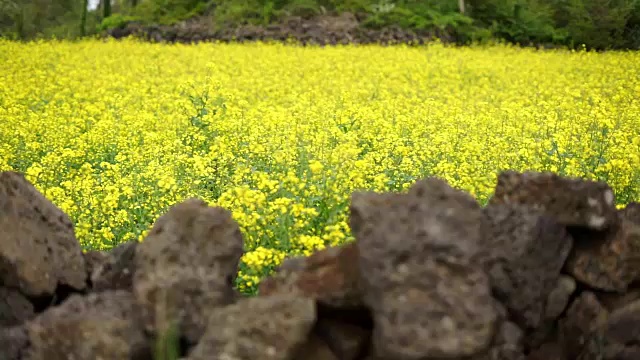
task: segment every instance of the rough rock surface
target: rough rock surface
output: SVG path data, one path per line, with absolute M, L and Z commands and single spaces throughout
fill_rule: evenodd
M 579 281 L 596 289 L 611 291 L 624 292 L 632 282 L 640 280 L 640 225 L 623 218 L 617 226 L 606 231 L 595 232 L 591 231 L 574 231 L 573 235 L 576 240 L 576 244 L 573 251 L 566 264 L 567 271 Z
M 76 240 L 72 223 L 68 216 L 43 196 L 22 174 L 6 171 L 0 173 L 0 245 L 0 284 L 17 288 L 26 296 L 38 296 L 53 295 L 59 284 L 80 290 L 86 287 L 86 275 L 85 264 L 80 245 Z
M 608 316 L 608 312 L 599 302 L 595 294 L 591 292 L 585 291 L 578 296 L 573 302 L 568 309 L 565 317 L 559 322 L 560 332 L 559 336 L 568 359 L 578 359 L 585 356 L 594 348 L 598 348 L 597 338 L 593 336 Z
M 612 311 L 625 306 L 640 299 L 640 289 L 636 288 L 631 288 L 633 289 L 628 289 L 628 291 L 624 293 L 604 292 L 597 292 L 596 294 L 600 303 L 608 309 L 606 310 Z
M 8 288 L 0 287 L 0 327 L 7 327 L 16 326 L 21 324 L 35 316 L 34 307 L 32 303 L 29 300 L 16 290 Z
M 300 259 L 296 258 L 290 259 L 281 266 L 276 273 L 262 281 L 259 286 L 259 293 L 264 296 L 287 293 L 297 293 L 303 296 L 312 298 L 324 305 L 335 307 L 357 307 L 362 305 L 362 299 L 359 281 L 359 274 L 357 266 L 358 258 L 358 248 L 354 242 L 337 247 L 333 247 L 318 251 L 306 258 Z
M 598 333 L 600 343 L 596 353 L 591 355 L 603 355 L 607 359 L 640 359 L 640 301 L 635 301 L 611 312 L 607 320 Z
M 620 215 L 626 219 L 636 224 L 640 224 L 640 203 L 638 202 L 633 202 L 628 204 L 620 211 Z
M 486 354 L 478 358 L 478 360 L 524 360 L 525 356 L 523 350 L 523 342 L 524 334 L 523 330 L 515 324 L 509 321 L 503 321 L 500 325 L 491 347 Z
M 217 310 L 211 314 L 206 332 L 189 355 L 189 360 L 227 359 L 250 360 L 256 359 L 289 360 L 307 340 L 316 319 L 316 308 L 313 300 L 293 295 L 259 297 L 241 300 L 234 304 Z
M 353 193 L 351 208 L 351 226 L 357 242 L 360 255 L 360 275 L 363 280 L 365 302 L 372 312 L 374 321 L 373 346 L 377 357 L 399 359 L 447 358 L 469 356 L 485 351 L 490 345 L 496 329 L 497 314 L 495 301 L 491 296 L 489 280 L 482 267 L 471 260 L 484 233 L 482 212 L 479 205 L 469 195 L 454 189 L 440 179 L 430 178 L 415 184 L 407 194 Z
M 505 171 L 499 174 L 496 188 L 492 197 L 489 202 L 493 204 L 524 204 L 542 210 L 553 217 L 560 223 L 567 226 L 578 226 L 596 230 L 603 230 L 615 224 L 617 219 L 614 194 L 611 188 L 605 183 L 586 180 L 563 177 L 550 173 Z
M 496 193 L 510 194 L 482 208 L 471 196 L 434 177 L 419 181 L 406 193 L 354 193 L 352 198 L 350 222 L 357 241 L 317 252 L 311 256 L 290 258 L 259 284 L 259 295 L 243 299 L 233 287 L 244 245 L 240 231 L 230 212 L 193 198 L 175 205 L 156 221 L 145 241 L 124 243 L 109 251 L 81 253 L 70 222 L 19 175 L 4 172 L 0 176 L 0 224 L 5 232 L 0 233 L 0 360 L 117 359 L 152 360 L 159 341 L 175 345 L 175 358 L 186 360 L 212 359 L 345 360 L 632 360 L 640 358 L 639 220 L 640 206 L 633 203 L 610 214 L 607 185 L 535 173 L 519 174 L 505 172 Z
M 483 209 L 490 227 L 489 234 L 483 240 L 482 252 L 485 256 L 494 296 L 506 306 L 514 319 L 523 328 L 536 329 L 543 319 L 547 298 L 556 285 L 565 261 L 572 247 L 572 239 L 564 228 L 553 219 L 529 206 L 513 204 L 493 204 Z
M 192 342 L 196 342 L 205 330 L 207 316 L 213 308 L 230 304 L 235 300 L 235 293 L 232 288 L 237 274 L 239 261 L 243 253 L 243 239 L 238 225 L 232 218 L 230 212 L 221 208 L 207 206 L 203 200 L 189 199 L 174 206 L 165 214 L 158 218 L 144 241 L 137 246 L 135 253 L 135 272 L 133 282 L 134 293 L 137 300 L 142 306 L 147 330 L 165 332 L 166 328 L 154 329 L 163 324 L 177 322 L 181 334 Z
M 97 268 L 101 266 L 102 262 L 106 261 L 108 259 L 109 253 L 105 251 L 100 251 L 93 250 L 89 251 L 83 252 L 83 257 L 85 261 L 86 277 L 89 287 L 93 286 L 91 283 L 91 278 L 93 273 Z
M 97 359 L 128 359 L 150 353 L 141 327 L 136 320 L 135 300 L 129 291 L 108 291 L 92 294 L 87 296 L 73 295 L 59 306 L 51 308 L 25 325 L 28 334 L 30 346 L 25 359 L 32 360 Z
M 546 302 L 544 314 L 545 319 L 553 321 L 557 319 L 563 312 L 569 304 L 571 297 L 576 290 L 577 286 L 575 279 L 569 276 L 561 275 L 557 280 L 556 285 L 552 291 L 550 292 Z
M 449 43 L 454 40 L 453 36 L 445 30 L 438 29 L 415 31 L 403 29 L 398 26 L 392 26 L 381 29 L 372 29 L 361 26 L 356 15 L 349 13 L 343 13 L 336 16 L 323 14 L 307 18 L 296 16 L 290 16 L 283 19 L 276 24 L 262 26 L 247 24 L 234 27 L 225 26 L 217 28 L 207 17 L 197 18 L 170 26 L 144 25 L 134 22 L 107 31 L 106 35 L 117 39 L 132 36 L 155 42 L 177 42 L 186 43 L 208 41 L 219 41 L 223 42 L 236 41 L 240 42 L 255 41 L 285 41 L 294 40 L 303 44 L 335 45 L 340 44 L 367 44 L 371 43 L 382 44 L 404 43 L 409 44 L 423 44 L 429 42 L 435 37 Z
M 94 291 L 113 290 L 132 290 L 133 275 L 135 271 L 135 253 L 138 241 L 130 241 L 119 245 L 112 250 L 91 273 L 91 281 Z
M 28 349 L 29 341 L 28 336 L 23 326 L 5 327 L 0 326 L 0 359 L 5 360 L 20 360 L 25 359 L 25 354 L 27 347 Z

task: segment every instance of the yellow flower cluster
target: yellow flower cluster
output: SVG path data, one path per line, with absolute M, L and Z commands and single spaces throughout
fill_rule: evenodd
M 86 248 L 106 249 L 124 240 L 142 239 L 153 222 L 169 206 L 194 195 L 231 211 L 244 233 L 246 248 L 238 279 L 240 291 L 253 292 L 258 281 L 288 256 L 309 254 L 315 250 L 349 241 L 348 208 L 350 195 L 354 190 L 403 191 L 420 177 L 443 176 L 452 186 L 468 191 L 483 203 L 491 194 L 498 171 L 506 169 L 548 171 L 606 181 L 614 187 L 619 205 L 640 197 L 640 52 L 599 53 L 520 49 L 508 46 L 449 48 L 437 43 L 422 48 L 364 46 L 300 47 L 271 44 L 227 44 L 173 45 L 89 40 L 76 42 L 42 42 L 18 43 L 0 40 L 0 170 L 19 170 L 74 220 L 78 238 Z

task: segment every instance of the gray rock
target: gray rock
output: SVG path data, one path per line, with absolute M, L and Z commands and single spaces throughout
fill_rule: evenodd
M 574 250 L 566 263 L 566 271 L 580 282 L 586 284 L 595 289 L 622 293 L 628 290 L 629 285 L 640 279 L 640 225 L 621 217 L 619 224 L 605 231 L 581 231 L 572 233 L 575 240 Z
M 561 224 L 567 226 L 577 226 L 597 230 L 605 229 L 616 223 L 617 219 L 614 194 L 610 186 L 605 183 L 575 178 L 563 177 L 553 173 L 539 172 L 528 172 L 520 173 L 513 171 L 505 171 L 499 174 L 494 194 L 489 201 L 490 204 L 517 204 L 528 205 L 545 212 Z
M 0 327 L 4 326 L 5 327 L 17 326 L 34 317 L 35 316 L 33 304 L 29 300 L 16 290 L 0 286 Z
M 477 255 L 479 243 L 485 234 L 483 214 L 479 205 L 470 195 L 454 189 L 440 179 L 430 178 L 416 183 L 407 194 L 353 193 L 351 204 L 351 227 L 356 239 L 360 257 L 360 276 L 363 281 L 364 300 L 373 313 L 374 325 L 372 340 L 376 357 L 403 360 L 464 357 L 482 353 L 490 346 L 498 324 L 497 305 L 491 294 L 489 279 L 481 264 L 471 260 Z
M 15 172 L 5 171 L 0 174 L 0 246 L 0 282 L 6 286 L 17 288 L 26 296 L 42 296 L 53 295 L 59 283 L 82 291 L 86 286 L 86 270 L 81 248 L 75 237 L 73 226 L 69 217 L 37 191 L 35 187 L 27 181 L 23 175 Z
M 29 345 L 29 340 L 25 329 L 23 326 L 9 327 L 4 327 L 0 326 L 0 359 L 5 360 L 23 360 Z
M 130 241 L 119 245 L 106 254 L 105 259 L 93 270 L 91 277 L 92 285 L 94 291 L 114 290 L 132 290 L 133 275 L 135 271 L 135 254 L 138 241 Z
M 640 225 L 640 202 L 632 202 L 628 204 L 625 207 L 619 211 L 619 214 L 626 219 L 639 225 Z
M 90 250 L 83 253 L 83 257 L 85 261 L 86 275 L 86 279 L 90 281 L 93 273 L 96 269 L 100 267 L 104 261 L 106 261 L 108 257 L 108 253 L 105 251 Z
M 560 319 L 559 324 L 559 337 L 563 349 L 568 359 L 578 359 L 599 347 L 599 336 L 594 336 L 610 314 L 600 303 L 594 293 L 586 291 L 580 294 L 572 303 L 568 309 L 564 318 Z
M 489 234 L 483 240 L 482 251 L 490 277 L 494 296 L 504 304 L 517 324 L 525 329 L 536 329 L 542 321 L 548 296 L 555 288 L 565 261 L 572 247 L 572 239 L 563 226 L 543 213 L 528 206 L 518 205 L 488 205 L 484 210 L 490 229 Z
M 545 309 L 545 319 L 549 321 L 553 321 L 561 315 L 569 304 L 570 299 L 577 287 L 576 281 L 571 276 L 561 275 L 557 280 L 555 288 L 552 290 L 547 299 Z
M 264 359 L 273 360 L 293 360 L 293 357 L 306 342 L 310 334 L 316 319 L 316 308 L 313 300 L 307 298 L 288 295 L 275 295 L 273 296 L 248 298 L 223 308 L 218 309 L 211 314 L 206 331 L 195 348 L 190 353 L 188 359 L 193 360 L 225 359 L 242 360 Z
M 133 359 L 143 354 L 149 354 L 149 349 L 142 328 L 136 320 L 135 300 L 130 292 L 120 291 L 109 291 L 83 296 L 73 295 L 60 305 L 49 309 L 25 325 L 28 334 L 30 346 L 25 356 L 25 360 L 109 359 Z
M 137 301 L 141 304 L 147 331 L 163 332 L 168 329 L 157 329 L 158 324 L 176 323 L 182 336 L 186 338 L 195 344 L 206 328 L 207 316 L 214 308 L 230 304 L 237 298 L 233 286 L 238 269 L 238 264 L 243 252 L 243 239 L 238 225 L 232 218 L 230 212 L 222 208 L 210 207 L 203 201 L 196 199 L 190 199 L 172 207 L 156 221 L 146 239 L 137 246 L 135 253 L 135 272 L 133 280 L 134 293 Z
M 503 321 L 500 325 L 499 329 L 494 339 L 493 344 L 485 356 L 474 357 L 474 360 L 525 360 L 523 345 L 524 332 L 514 323 L 507 321 Z

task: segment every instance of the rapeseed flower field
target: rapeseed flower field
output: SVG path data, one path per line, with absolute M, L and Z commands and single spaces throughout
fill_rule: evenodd
M 246 250 L 238 280 L 238 289 L 251 294 L 259 281 L 287 256 L 305 254 L 324 247 L 349 241 L 348 210 L 350 195 L 355 190 L 402 191 L 419 178 L 433 175 L 443 177 L 453 186 L 468 191 L 483 203 L 490 197 L 498 171 L 506 169 L 548 171 L 606 181 L 614 188 L 619 205 L 640 199 L 640 52 L 539 51 L 505 46 L 450 48 L 437 43 L 424 47 L 343 46 L 327 48 L 264 44 L 159 45 L 127 40 L 122 42 L 87 40 L 76 42 L 44 42 L 18 43 L 0 40 L 0 170 L 19 170 L 75 222 L 77 236 L 85 248 L 106 249 L 126 240 L 141 239 L 157 217 L 171 205 L 195 195 L 232 211 L 245 236 Z

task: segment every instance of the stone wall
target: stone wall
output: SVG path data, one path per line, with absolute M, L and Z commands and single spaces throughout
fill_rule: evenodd
M 635 202 L 617 211 L 613 192 L 607 184 L 544 173 L 501 172 L 492 199 L 483 207 L 468 194 L 435 177 L 417 181 L 407 193 L 353 193 L 350 208 L 350 224 L 356 241 L 301 257 L 287 258 L 275 272 L 260 283 L 258 297 L 243 297 L 232 288 L 243 249 L 243 235 L 229 212 L 194 198 L 175 205 L 157 220 L 144 242 L 127 242 L 107 252 L 82 252 L 69 217 L 42 196 L 19 172 L 0 173 L 0 310 L 0 359 L 186 359 L 193 360 L 216 359 L 404 360 L 433 359 L 481 360 L 640 359 L 640 205 Z

